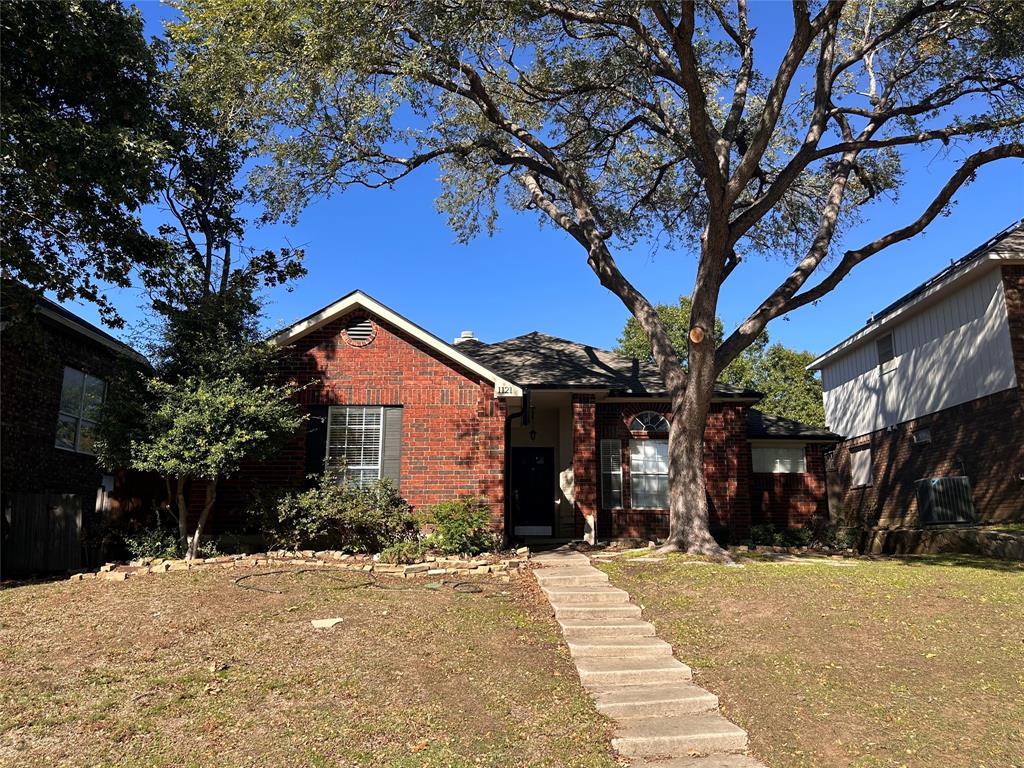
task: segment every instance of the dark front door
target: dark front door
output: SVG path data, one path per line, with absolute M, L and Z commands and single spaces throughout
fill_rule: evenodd
M 510 459 L 511 519 L 513 536 L 553 536 L 555 493 L 554 468 L 554 448 L 512 448 Z

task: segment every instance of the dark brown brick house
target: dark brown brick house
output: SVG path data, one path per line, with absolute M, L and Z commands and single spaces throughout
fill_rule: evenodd
M 100 469 L 92 450 L 97 409 L 106 397 L 108 383 L 121 364 L 145 365 L 139 354 L 102 330 L 44 298 L 28 298 L 19 285 L 4 284 L 4 323 L 0 336 L 0 454 L 0 503 L 2 531 L 0 570 L 4 576 L 83 567 L 104 557 L 104 530 L 111 521 L 143 501 L 124 472 L 109 474 Z M 22 301 L 7 301 L 13 295 Z
M 496 523 L 512 537 L 602 538 L 663 536 L 667 531 L 667 419 L 670 404 L 652 365 L 577 343 L 535 332 L 489 345 L 467 334 L 449 344 L 358 290 L 279 333 L 274 340 L 287 349 L 284 374 L 307 386 L 299 399 L 311 416 L 306 430 L 272 460 L 248 469 L 218 506 L 242 505 L 238 489 L 247 484 L 295 484 L 328 465 L 344 466 L 355 482 L 390 477 L 413 506 L 424 506 L 467 494 L 488 500 Z M 761 394 L 722 385 L 717 389 L 706 433 L 705 470 L 715 532 L 723 539 L 745 540 L 753 521 L 793 527 L 826 510 L 821 446 L 835 441 L 835 435 L 792 422 L 763 416 L 753 408 Z M 234 519 L 227 508 L 217 514 L 222 526 Z
M 1018 223 L 1004 230 L 871 318 L 864 328 L 836 345 L 811 365 L 822 373 L 828 427 L 846 438 L 829 457 L 832 511 L 850 521 L 884 529 L 1024 520 L 1024 225 Z

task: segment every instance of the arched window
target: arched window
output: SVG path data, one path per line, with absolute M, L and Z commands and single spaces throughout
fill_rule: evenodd
M 630 423 L 629 428 L 631 432 L 656 433 L 667 433 L 669 430 L 669 422 L 663 415 L 654 411 L 644 411 L 634 416 Z

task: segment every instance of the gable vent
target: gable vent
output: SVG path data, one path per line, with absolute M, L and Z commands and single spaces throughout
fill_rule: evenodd
M 368 318 L 354 318 L 345 327 L 345 335 L 348 342 L 354 346 L 364 346 L 372 342 L 375 336 L 376 329 L 372 321 Z

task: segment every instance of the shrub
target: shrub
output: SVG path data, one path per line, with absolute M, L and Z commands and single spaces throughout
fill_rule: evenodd
M 167 528 L 155 527 L 124 536 L 124 543 L 127 550 L 133 560 L 154 559 L 158 558 L 171 559 L 178 557 L 180 553 L 180 548 L 176 532 Z
M 379 560 L 384 563 L 397 564 L 410 564 L 422 559 L 426 552 L 426 548 L 420 541 L 410 539 L 396 542 L 388 546 L 381 550 Z
M 316 486 L 306 491 L 285 493 L 276 504 L 275 513 L 268 522 L 266 533 L 273 545 L 296 549 L 308 547 L 337 549 L 349 552 L 378 552 L 398 541 L 414 539 L 415 533 L 411 509 L 389 480 L 379 480 L 364 488 L 338 482 L 335 475 L 325 472 Z
M 776 530 L 773 524 L 767 523 L 752 526 L 750 532 L 751 543 L 756 546 L 781 546 L 781 536 Z
M 434 524 L 434 531 L 429 540 L 430 544 L 441 552 L 447 554 L 476 554 L 496 548 L 495 534 L 490 529 L 491 513 L 490 509 L 483 500 L 471 497 L 462 498 L 435 505 L 429 508 L 422 521 Z

